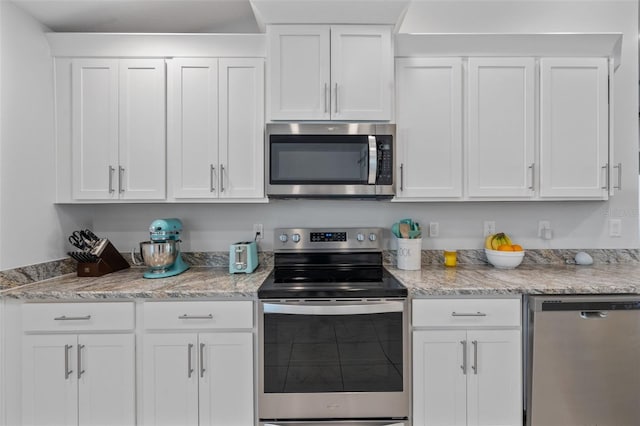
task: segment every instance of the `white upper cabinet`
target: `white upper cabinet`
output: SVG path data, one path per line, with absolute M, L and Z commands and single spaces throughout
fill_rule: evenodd
M 168 120 L 167 124 L 169 161 L 168 166 L 169 181 L 172 186 L 174 198 L 216 198 L 218 193 L 217 182 L 217 173 L 219 169 L 218 154 L 219 129 L 218 118 L 218 62 L 217 58 L 197 59 L 176 58 L 168 62 Z
M 391 26 L 357 25 L 329 26 L 325 25 L 270 25 L 268 31 L 269 84 L 268 89 L 269 120 L 390 120 L 393 82 L 393 53 L 391 39 Z
M 608 62 L 606 58 L 545 58 L 540 60 L 541 76 L 541 87 L 540 100 L 541 106 L 540 129 L 540 198 L 583 198 L 606 199 L 608 195 L 609 153 Z
M 531 58 L 470 58 L 468 64 L 468 189 L 468 197 L 532 197 L 534 186 L 535 98 L 535 60 Z
M 117 199 L 118 195 L 114 188 L 114 175 L 118 162 L 118 59 L 75 59 L 72 64 L 72 149 L 72 191 L 74 199 Z
M 101 200 L 118 199 L 141 200 L 161 200 L 165 198 L 165 149 L 165 71 L 164 60 L 152 59 L 127 60 L 109 59 L 73 59 L 72 64 L 72 107 L 71 127 L 72 139 L 72 195 L 75 200 Z
M 330 119 L 329 105 L 330 101 L 330 30 L 328 26 L 309 26 L 287 25 L 285 26 L 269 26 L 267 30 L 269 41 L 269 52 L 268 56 L 269 70 L 269 80 L 268 91 L 270 111 L 270 120 L 295 120 Z
M 223 199 L 264 199 L 264 132 L 264 60 L 259 58 L 217 59 L 181 58 L 169 61 L 168 127 L 169 177 L 172 187 L 172 198 L 177 200 L 196 199 L 208 200 Z
M 397 154 L 397 198 L 407 199 L 424 197 L 447 198 L 458 198 L 462 196 L 462 60 L 458 58 L 403 58 L 396 61 L 397 126 L 396 133 L 398 141 Z

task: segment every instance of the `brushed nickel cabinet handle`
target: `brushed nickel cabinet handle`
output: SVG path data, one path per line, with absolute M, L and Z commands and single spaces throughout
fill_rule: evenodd
M 405 164 L 401 163 L 400 168 L 400 191 L 402 192 L 404 188 L 403 182 L 404 180 L 404 165 Z
M 125 192 L 124 188 L 123 187 L 123 177 L 125 170 L 123 167 L 119 166 L 119 182 L 118 180 L 119 193 L 121 193 Z
M 63 316 L 55 317 L 54 320 L 57 321 L 72 321 L 85 320 L 89 320 L 91 319 L 91 315 L 81 316 L 75 316 L 68 317 L 64 315 Z
M 215 167 L 212 163 L 210 166 L 210 192 L 214 192 L 215 190 L 214 181 L 216 173 L 215 171 Z
M 69 379 L 69 378 L 73 372 L 74 371 L 69 369 L 69 351 L 72 349 L 73 345 L 66 345 L 65 343 L 64 351 L 65 351 L 64 372 L 65 376 L 65 380 Z
M 463 358 L 463 362 L 461 366 L 462 371 L 465 376 L 467 373 L 467 344 L 466 340 L 460 341 L 461 345 L 462 343 Z
M 204 377 L 205 370 L 204 363 L 204 351 L 205 345 L 204 343 L 200 343 L 200 349 L 199 353 L 200 363 L 199 361 L 200 367 L 200 376 L 201 378 Z
M 193 371 L 194 371 L 192 367 L 192 350 L 194 345 L 190 343 L 189 345 L 188 343 L 188 378 L 191 378 Z
M 224 172 L 225 170 L 223 165 L 221 163 L 220 168 L 220 192 L 224 192 Z
M 335 83 L 335 112 L 336 114 L 339 112 L 338 107 L 338 83 Z
M 113 186 L 113 174 L 115 170 L 115 168 L 110 165 L 108 167 L 109 171 L 108 187 L 108 191 L 110 194 L 116 191 L 114 189 Z
M 618 164 L 614 166 L 614 170 L 616 167 L 618 170 L 618 185 L 614 186 L 614 189 L 622 190 L 622 163 L 616 163 Z
M 609 187 L 609 178 L 608 167 L 608 163 L 601 167 L 604 171 L 605 175 L 605 185 L 602 186 L 601 189 L 608 189 Z
M 185 314 L 178 316 L 178 319 L 186 320 L 193 319 L 213 319 L 213 315 L 212 314 L 204 315 L 192 315 Z
M 474 354 L 474 358 L 472 368 L 474 375 L 478 375 L 478 370 L 477 365 L 478 367 L 478 342 L 477 340 L 473 340 L 472 342 Z
M 85 349 L 85 345 L 83 345 L 79 344 L 77 348 L 77 363 L 78 379 L 80 379 L 82 375 L 85 371 L 82 367 L 82 351 L 84 347 Z
M 324 109 L 324 113 L 327 113 L 328 111 L 328 104 L 327 102 L 328 98 L 327 94 L 328 88 L 328 84 L 326 83 L 324 84 L 323 97 L 324 95 L 323 101 Z
M 533 190 L 534 188 L 534 183 L 535 171 L 534 167 L 535 163 L 533 163 L 529 165 L 530 173 L 531 183 L 528 188 L 528 189 Z
M 456 317 L 483 317 L 487 316 L 487 314 L 482 312 L 470 313 L 460 313 L 453 311 L 455 312 L 452 312 L 451 316 Z

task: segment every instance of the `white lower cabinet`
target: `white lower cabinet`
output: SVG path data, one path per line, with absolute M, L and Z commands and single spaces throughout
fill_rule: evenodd
M 444 299 L 423 301 L 414 299 L 413 366 L 413 426 L 420 426 L 477 426 L 522 425 L 522 375 L 520 315 L 520 299 L 501 300 L 496 304 L 490 299 L 480 300 Z M 439 319 L 429 315 L 423 315 L 423 311 L 433 305 L 451 306 L 441 311 L 448 311 L 445 317 Z M 497 317 L 501 325 L 487 325 L 494 323 Z M 511 319 L 507 314 L 512 311 Z
M 83 316 L 64 315 L 66 304 L 39 304 L 27 305 L 23 311 L 33 315 L 28 319 L 24 317 L 23 322 L 27 327 L 22 339 L 22 425 L 116 425 L 135 424 L 135 338 L 133 333 L 117 332 L 105 334 L 91 334 L 91 324 L 102 322 L 101 315 L 107 322 L 111 312 L 92 312 L 93 303 L 83 304 L 71 304 L 77 307 L 85 306 Z M 59 334 L 50 330 L 60 324 L 68 331 L 79 331 L 73 334 Z M 32 334 L 29 328 L 37 324 L 44 325 L 42 333 Z M 123 304 L 130 305 L 130 318 L 133 318 L 133 304 Z M 114 312 L 123 312 L 119 305 Z M 32 321 L 34 314 L 41 318 Z M 46 317 L 50 322 L 50 328 L 46 324 Z
M 145 328 L 156 330 L 160 327 L 171 327 L 175 332 L 146 332 L 143 337 L 142 360 L 142 423 L 146 425 L 167 425 L 254 426 L 254 397 L 252 310 L 252 302 L 149 302 L 150 309 L 145 309 Z M 178 305 L 183 309 L 179 315 L 175 315 L 173 305 Z M 246 328 L 248 323 L 249 330 L 235 331 L 239 328 Z M 237 309 L 226 310 L 229 304 Z M 220 325 L 230 327 L 222 330 Z M 164 310 L 166 319 L 160 314 Z M 165 312 L 163 304 L 169 308 Z

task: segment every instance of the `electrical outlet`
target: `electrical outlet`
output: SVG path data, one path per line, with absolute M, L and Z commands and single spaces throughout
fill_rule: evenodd
M 612 237 L 621 237 L 621 219 L 615 219 L 611 218 L 610 220 L 609 218 L 609 236 Z
M 437 222 L 430 222 L 429 225 L 429 237 L 438 237 L 439 235 L 439 223 Z
M 495 222 L 496 221 L 484 221 L 484 235 L 485 237 L 496 233 Z
M 256 240 L 259 240 L 264 238 L 263 229 L 263 224 L 254 224 L 253 226 L 253 230 L 254 236 Z
M 551 225 L 550 221 L 542 220 L 538 222 L 538 237 L 542 238 L 547 240 L 552 239 L 552 232 Z

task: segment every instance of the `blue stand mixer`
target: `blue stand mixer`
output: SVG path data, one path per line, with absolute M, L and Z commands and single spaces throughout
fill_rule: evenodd
M 186 271 L 189 267 L 182 259 L 179 246 L 180 240 L 180 234 L 183 228 L 181 220 L 174 218 L 167 219 L 156 219 L 149 225 L 150 241 L 140 242 L 140 249 L 144 262 L 150 269 L 143 274 L 144 278 L 162 278 L 174 276 Z

